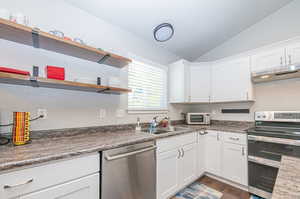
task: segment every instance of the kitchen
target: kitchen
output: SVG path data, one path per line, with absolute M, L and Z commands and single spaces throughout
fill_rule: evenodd
M 83 2 L 74 0 L 35 1 L 2 0 L 0 7 L 0 94 L 0 198 L 99 198 L 103 199 L 128 198 L 134 199 L 199 198 L 300 198 L 298 135 L 300 103 L 298 67 L 300 60 L 300 27 L 298 22 L 300 6 L 299 0 L 251 1 L 230 0 L 226 3 L 215 0 L 211 1 L 167 2 L 142 1 L 108 2 L 92 0 Z M 18 135 L 19 126 L 24 127 L 28 137 Z M 16 118 L 20 117 L 28 122 L 24 126 Z M 191 189 L 197 190 L 194 197 L 189 194 Z

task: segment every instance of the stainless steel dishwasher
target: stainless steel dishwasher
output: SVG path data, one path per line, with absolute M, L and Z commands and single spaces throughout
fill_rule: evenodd
M 142 143 L 128 146 L 105 151 L 102 154 L 101 195 L 101 199 L 156 199 L 156 147 L 154 142 L 145 142 L 147 143 Z

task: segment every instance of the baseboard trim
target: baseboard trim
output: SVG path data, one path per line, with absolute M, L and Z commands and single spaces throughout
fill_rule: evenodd
M 242 185 L 231 181 L 215 175 L 207 172 L 204 173 L 206 174 L 203 174 L 214 179 L 222 182 L 232 186 L 248 192 L 249 192 L 248 186 Z

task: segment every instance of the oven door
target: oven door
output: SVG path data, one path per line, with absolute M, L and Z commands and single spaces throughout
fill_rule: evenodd
M 275 183 L 277 176 L 278 172 L 278 168 L 272 167 L 249 161 L 248 163 L 249 181 L 249 192 L 250 192 L 265 198 L 271 198 L 271 197 Z
M 300 146 L 289 145 L 285 144 L 275 143 L 270 142 L 260 141 L 254 136 L 248 136 L 248 155 L 251 156 L 258 157 L 271 160 L 277 161 L 281 161 L 281 156 L 284 155 L 295 157 L 300 157 Z

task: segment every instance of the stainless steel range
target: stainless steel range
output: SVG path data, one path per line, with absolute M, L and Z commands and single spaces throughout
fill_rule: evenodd
M 247 130 L 248 136 L 248 165 L 249 187 L 249 192 L 268 199 L 272 197 L 273 188 L 275 183 L 282 155 L 297 157 L 300 157 L 300 112 L 292 111 L 269 111 L 265 112 L 255 112 L 255 127 Z

